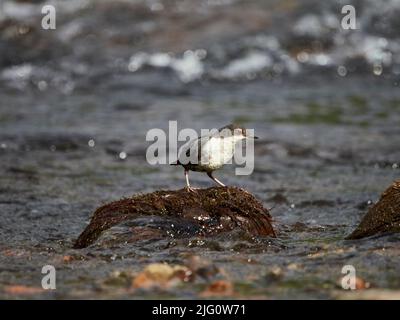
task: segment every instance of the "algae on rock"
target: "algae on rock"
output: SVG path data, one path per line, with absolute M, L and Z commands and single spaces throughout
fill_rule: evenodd
M 196 235 L 204 236 L 211 235 L 239 228 L 252 236 L 277 236 L 271 224 L 271 217 L 268 210 L 255 197 L 245 190 L 235 187 L 213 187 L 206 189 L 199 189 L 194 192 L 189 192 L 185 189 L 170 191 L 158 191 L 142 195 L 136 195 L 130 198 L 125 198 L 99 207 L 95 212 L 90 223 L 75 242 L 74 248 L 84 248 L 95 242 L 100 236 L 102 232 L 122 222 L 135 219 L 141 216 L 158 216 L 178 218 L 195 224 L 199 226 Z
M 358 239 L 374 235 L 395 232 L 400 232 L 400 180 L 397 180 L 388 188 L 383 192 L 378 202 L 371 207 L 358 226 L 346 239 Z

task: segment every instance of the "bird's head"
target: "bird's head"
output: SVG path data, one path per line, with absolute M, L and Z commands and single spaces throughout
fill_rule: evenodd
M 240 140 L 241 139 L 258 139 L 258 137 L 253 135 L 250 135 L 246 128 L 240 126 L 236 124 L 229 124 L 219 129 L 219 132 L 221 136 L 225 137 L 232 136 L 236 137 Z

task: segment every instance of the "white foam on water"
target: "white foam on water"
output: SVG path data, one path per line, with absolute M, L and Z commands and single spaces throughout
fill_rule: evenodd
M 264 69 L 264 68 L 271 67 L 273 63 L 273 61 L 271 57 L 265 53 L 257 52 L 250 52 L 243 57 L 232 61 L 224 68 L 220 72 L 220 76 L 228 78 L 232 78 L 245 76 L 250 73 L 258 72 Z
M 144 66 L 146 65 L 158 68 L 170 68 L 175 71 L 180 80 L 184 82 L 190 82 L 198 79 L 204 74 L 204 67 L 201 61 L 205 55 L 203 50 L 197 55 L 195 51 L 187 50 L 180 58 L 174 57 L 167 53 L 157 53 L 151 54 L 140 52 L 132 56 L 128 64 L 128 70 L 132 72 L 136 72 Z

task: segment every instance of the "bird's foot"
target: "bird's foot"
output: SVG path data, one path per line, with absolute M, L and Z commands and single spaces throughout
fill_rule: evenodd
M 194 188 L 190 186 L 186 186 L 185 189 L 187 192 L 197 193 L 197 189 L 199 188 Z
M 249 191 L 243 188 L 238 188 L 245 193 L 250 194 L 251 194 Z

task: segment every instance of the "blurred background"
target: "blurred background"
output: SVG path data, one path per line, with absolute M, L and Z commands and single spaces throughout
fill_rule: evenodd
M 36 266 L 50 261 L 61 268 L 60 288 L 52 297 L 110 296 L 116 293 L 102 282 L 115 268 L 139 268 L 148 261 L 164 261 L 193 250 L 218 263 L 230 262 L 232 282 L 245 282 L 247 294 L 264 294 L 267 287 L 272 297 L 333 297 L 321 289 L 322 282 L 332 289 L 343 262 L 354 262 L 381 288 L 399 288 L 399 261 L 390 251 L 393 238 L 362 242 L 355 247 L 340 240 L 358 223 L 368 207 L 399 174 L 400 98 L 400 1 L 236 0 L 59 0 L 49 1 L 0 0 L 0 237 L 1 263 L 0 290 L 11 284 L 37 285 Z M 85 226 L 93 210 L 102 203 L 141 192 L 184 187 L 183 170 L 166 165 L 150 166 L 146 161 L 146 132 L 153 128 L 168 129 L 168 120 L 177 120 L 179 128 L 218 128 L 233 121 L 253 129 L 261 138 L 256 145 L 256 168 L 252 176 L 235 176 L 232 166 L 215 175 L 225 183 L 247 188 L 273 209 L 272 214 L 282 226 L 282 240 L 269 243 L 248 243 L 237 246 L 243 239 L 229 239 L 215 251 L 215 243 L 205 242 L 192 250 L 185 244 L 139 243 L 134 251 L 121 244 L 104 242 L 94 249 L 77 252 L 70 249 L 72 242 Z M 281 282 L 261 288 L 259 279 L 243 279 L 243 274 L 268 274 L 268 267 L 282 268 L 284 276 Z M 356 10 L 357 30 L 341 29 L 342 6 L 352 4 Z M 47 3 L 56 8 L 56 30 L 45 30 L 41 28 L 42 8 Z M 74 282 L 76 275 L 65 271 L 73 267 L 64 263 L 65 254 L 81 260 L 80 283 Z M 207 187 L 213 183 L 206 176 L 194 173 L 190 176 L 193 186 Z M 232 250 L 259 262 L 249 265 L 238 259 Z M 196 297 L 196 288 L 183 293 L 169 293 L 178 297 Z M 329 252 L 313 260 L 307 257 L 308 252 Z M 385 258 L 374 256 L 383 246 L 387 249 Z M 305 279 L 304 269 L 313 273 L 313 280 Z M 93 282 L 102 290 L 94 294 Z M 13 296 L 3 290 L 2 296 Z M 295 262 L 296 268 L 286 268 Z

